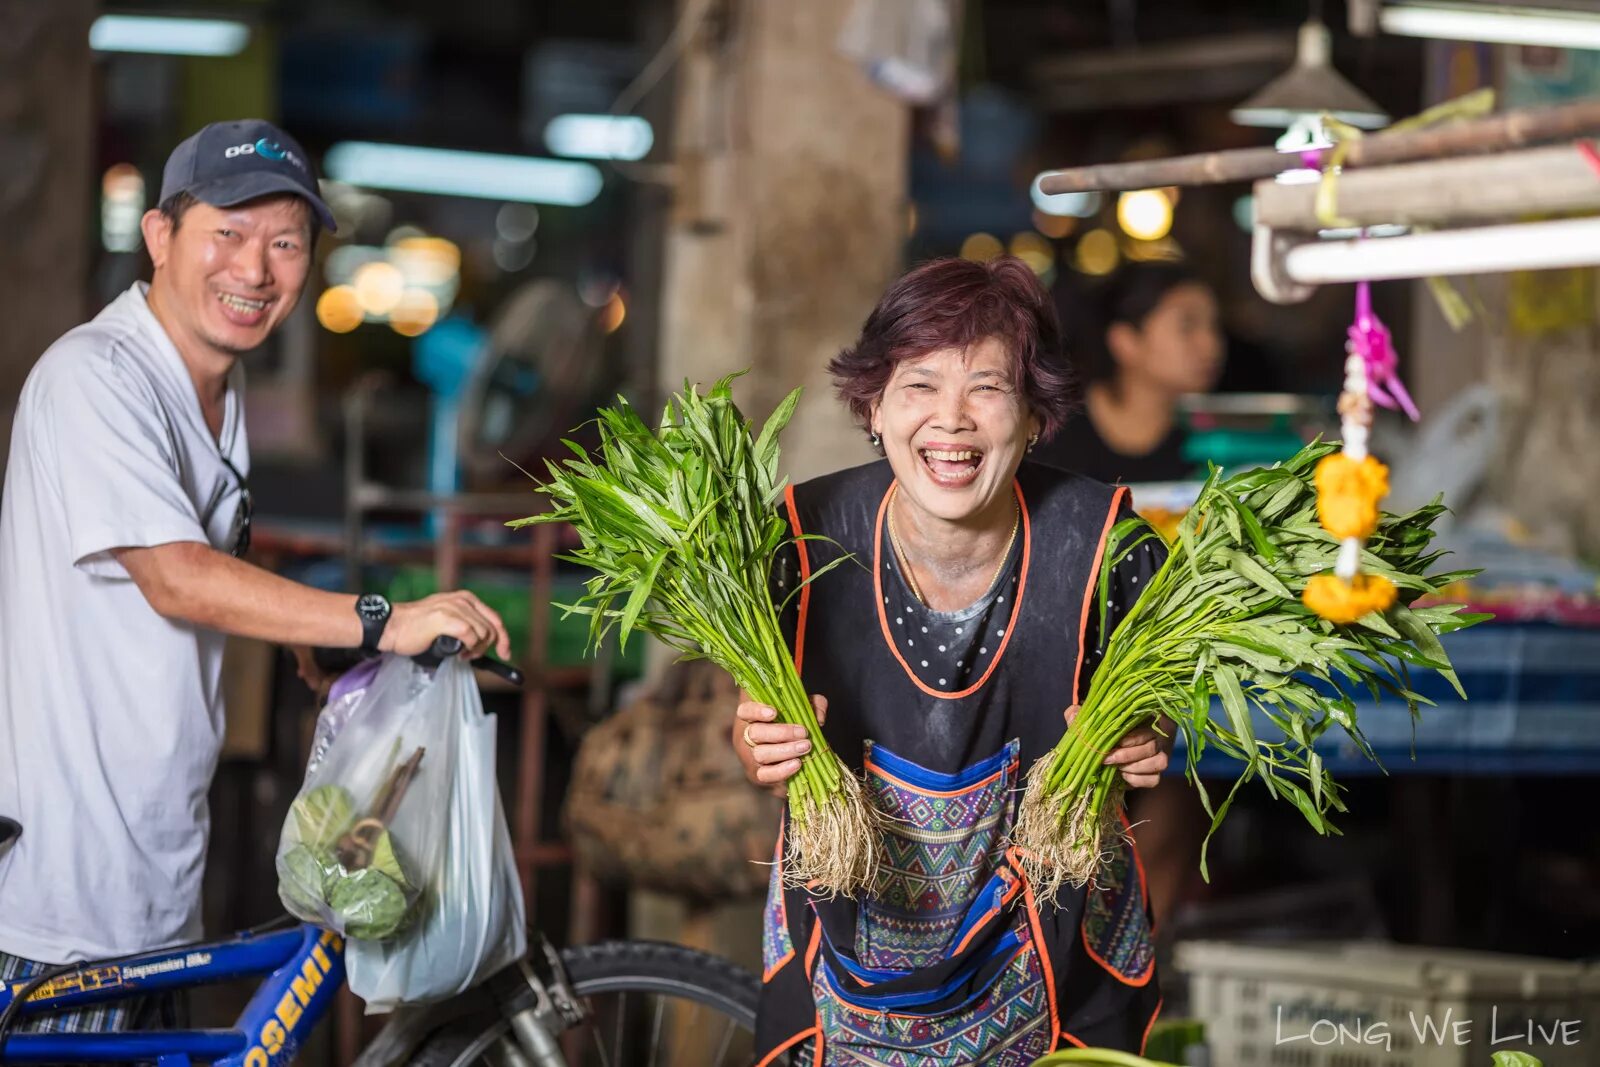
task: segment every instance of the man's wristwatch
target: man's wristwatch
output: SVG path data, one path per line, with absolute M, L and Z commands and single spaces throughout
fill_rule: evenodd
M 355 610 L 362 623 L 363 635 L 361 646 L 362 653 L 368 656 L 376 656 L 379 652 L 379 642 L 392 612 L 391 603 L 384 597 L 377 594 L 366 594 L 357 598 Z

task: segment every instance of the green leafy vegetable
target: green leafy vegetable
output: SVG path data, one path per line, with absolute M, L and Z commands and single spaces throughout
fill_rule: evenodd
M 333 882 L 326 902 L 348 936 L 364 940 L 383 941 L 400 931 L 405 924 L 409 905 L 405 894 L 400 885 L 386 873 L 373 867 L 351 871 L 342 871 Z
M 1492 1054 L 1492 1067 L 1542 1067 L 1542 1061 L 1527 1052 L 1509 1050 L 1501 1050 Z
M 1428 573 L 1441 554 L 1425 552 L 1442 509 L 1436 502 L 1403 515 L 1384 514 L 1363 556 L 1363 568 L 1393 580 L 1402 600 L 1385 615 L 1369 614 L 1348 627 L 1320 619 L 1299 600 L 1310 576 L 1333 568 L 1339 545 L 1318 524 L 1313 473 L 1317 462 L 1336 446 L 1314 442 L 1282 466 L 1222 478 L 1215 468 L 1183 521 L 1168 558 L 1112 635 L 1078 714 L 1055 750 L 1032 767 L 1014 833 L 1031 876 L 1047 899 L 1066 881 L 1079 886 L 1095 875 L 1106 835 L 1120 833 L 1120 773 L 1103 759 L 1132 729 L 1170 719 L 1185 734 L 1188 777 L 1198 786 L 1196 763 L 1208 746 L 1241 763 L 1241 777 L 1220 807 L 1200 790 L 1215 833 L 1243 781 L 1259 777 L 1272 795 L 1290 801 L 1319 833 L 1337 833 L 1329 814 L 1344 810 L 1341 791 L 1313 748 L 1320 736 L 1337 725 L 1368 758 L 1376 758 L 1357 721 L 1351 685 L 1399 699 L 1413 717 L 1424 700 L 1413 690 L 1406 672 L 1410 664 L 1436 670 L 1461 690 L 1437 635 L 1476 624 L 1489 616 L 1464 614 L 1455 606 L 1412 607 L 1415 601 L 1465 576 L 1462 572 Z M 1129 518 L 1112 529 L 1097 585 L 1102 620 L 1106 617 L 1110 570 L 1151 534 L 1143 520 Z M 1222 715 L 1210 711 L 1213 697 L 1221 702 Z M 1273 729 L 1260 733 L 1262 717 Z
M 590 615 L 592 645 L 614 628 L 624 644 L 635 630 L 651 633 L 689 658 L 708 658 L 724 668 L 753 699 L 777 709 L 780 721 L 803 726 L 813 747 L 788 785 L 791 831 L 786 837 L 785 878 L 827 892 L 851 893 L 874 882 L 879 844 L 878 820 L 855 777 L 828 747 L 782 634 L 767 582 L 776 552 L 791 538 L 776 508 L 784 488 L 778 476 L 779 436 L 795 410 L 801 391 L 789 393 L 752 442 L 749 424 L 732 400 L 731 377 L 721 379 L 703 396 L 689 385 L 669 400 L 657 431 L 652 431 L 625 400 L 598 412 L 599 446 L 592 455 L 568 441 L 577 458 L 547 464 L 549 479 L 538 489 L 552 500 L 551 510 L 510 524 L 569 523 L 579 533 L 583 547 L 566 558 L 595 572 L 584 597 L 567 611 Z M 811 581 L 851 558 L 845 555 L 814 572 Z
M 385 874 L 403 890 L 407 890 L 411 888 L 396 854 L 391 834 L 386 830 L 379 835 L 374 846 L 369 867 Z
M 1149 1059 L 1130 1053 L 1110 1049 L 1081 1047 L 1064 1049 L 1054 1052 L 1034 1061 L 1031 1067 L 1099 1067 L 1174 1067 L 1174 1065 Z
M 279 892 L 281 901 L 290 913 L 303 920 L 314 923 L 323 921 L 322 913 L 326 900 L 324 889 L 329 872 L 338 866 L 330 852 L 319 852 L 305 845 L 297 845 L 284 854 L 279 863 Z
M 339 785 L 328 784 L 305 791 L 292 805 L 292 822 L 300 841 L 281 855 L 278 866 L 280 900 L 291 913 L 306 921 L 332 927 L 350 937 L 385 941 L 406 927 L 421 898 L 406 875 L 392 836 L 379 819 L 369 817 L 356 823 L 352 795 Z
M 296 798 L 291 807 L 301 842 L 315 847 L 331 849 L 354 821 L 355 816 L 353 799 L 348 791 L 336 784 L 326 784 L 307 791 Z

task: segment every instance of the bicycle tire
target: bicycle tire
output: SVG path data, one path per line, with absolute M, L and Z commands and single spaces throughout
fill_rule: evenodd
M 641 993 L 683 1001 L 716 1012 L 745 1033 L 753 1033 L 760 985 L 756 976 L 721 958 L 683 946 L 653 941 L 609 941 L 566 949 L 562 954 L 575 993 L 588 1000 L 613 994 Z M 509 1030 L 509 1022 L 497 1011 L 485 1010 L 450 1023 L 425 1041 L 409 1061 L 411 1067 L 463 1067 L 480 1061 Z
M 704 1005 L 718 1008 L 753 1031 L 761 986 L 757 976 L 720 957 L 672 943 L 636 940 L 603 942 L 568 949 L 562 954 L 575 990 L 582 996 L 614 991 L 678 992 Z

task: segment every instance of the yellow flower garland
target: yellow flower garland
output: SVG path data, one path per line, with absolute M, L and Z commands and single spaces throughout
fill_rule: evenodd
M 1345 453 L 1329 455 L 1319 462 L 1315 474 L 1315 482 L 1318 493 L 1317 509 L 1321 523 L 1328 532 L 1339 539 L 1369 537 L 1376 531 L 1379 515 L 1378 504 L 1389 492 L 1388 468 L 1372 456 L 1357 460 Z
M 1389 580 L 1377 575 L 1357 574 L 1349 583 L 1333 574 L 1326 574 L 1311 576 L 1303 594 L 1303 602 L 1320 616 L 1337 624 L 1351 624 L 1372 612 L 1384 612 L 1395 602 L 1397 590 Z
M 1344 388 L 1339 401 L 1343 450 L 1322 460 L 1315 471 L 1318 517 L 1322 526 L 1342 544 L 1334 572 L 1311 576 L 1302 595 L 1302 602 L 1319 616 L 1334 623 L 1347 625 L 1372 612 L 1383 612 L 1395 603 L 1397 592 L 1393 584 L 1383 577 L 1360 573 L 1360 559 L 1364 541 L 1377 530 L 1380 503 L 1389 490 L 1388 468 L 1366 452 L 1371 422 L 1371 407 L 1365 362 L 1353 347 L 1346 356 Z

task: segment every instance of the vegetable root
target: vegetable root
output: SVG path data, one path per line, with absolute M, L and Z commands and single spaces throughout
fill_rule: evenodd
M 1114 780 L 1101 798 L 1101 810 L 1094 810 L 1097 795 L 1085 792 L 1074 795 L 1050 783 L 1050 758 L 1039 759 L 1029 771 L 1012 838 L 1020 853 L 1020 865 L 1039 902 L 1052 902 L 1064 886 L 1079 888 L 1094 881 L 1095 876 L 1111 854 L 1109 843 L 1115 838 L 1130 841 L 1120 819 L 1122 786 Z
M 790 887 L 807 887 L 826 897 L 874 887 L 878 878 L 882 836 L 882 816 L 876 811 L 860 781 L 834 756 L 840 772 L 840 790 L 819 799 L 805 793 L 797 806 L 790 800 L 791 833 L 786 836 L 784 880 Z

